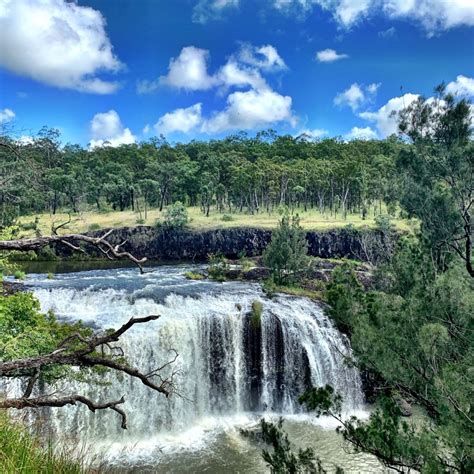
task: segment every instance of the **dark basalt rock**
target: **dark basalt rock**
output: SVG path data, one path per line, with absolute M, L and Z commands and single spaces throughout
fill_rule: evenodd
M 205 260 L 209 254 L 221 254 L 229 258 L 237 258 L 243 251 L 247 257 L 261 256 L 264 250 L 271 240 L 271 231 L 257 228 L 237 228 L 202 231 L 176 230 L 163 230 L 145 226 L 117 228 L 107 239 L 114 244 L 125 243 L 121 248 L 140 258 L 145 257 L 158 260 Z M 352 229 L 338 229 L 329 231 L 307 233 L 308 251 L 310 255 L 325 258 L 346 258 L 364 260 L 366 252 L 362 251 L 362 237 L 370 233 L 371 237 L 370 241 L 377 251 L 383 251 L 384 245 L 384 237 L 376 231 L 360 231 Z M 55 247 L 56 254 L 61 257 L 69 257 L 74 253 L 70 248 L 58 243 Z M 95 257 L 101 256 L 95 248 L 87 248 L 89 255 Z M 96 236 L 104 235 L 104 230 L 89 233 Z

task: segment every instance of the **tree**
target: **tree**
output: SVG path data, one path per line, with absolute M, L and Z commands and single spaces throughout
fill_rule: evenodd
M 300 227 L 299 219 L 297 215 L 290 216 L 286 213 L 282 218 L 278 227 L 273 231 L 271 242 L 265 250 L 263 256 L 265 264 L 271 269 L 272 277 L 275 283 L 280 284 L 289 284 L 293 282 L 299 273 L 306 270 L 308 260 L 307 253 L 307 249 L 306 232 Z
M 472 472 L 474 465 L 474 417 L 472 403 L 474 380 L 471 368 L 474 363 L 473 346 L 474 284 L 471 278 L 456 265 L 439 275 L 422 245 L 411 237 L 401 241 L 392 262 L 378 269 L 378 289 L 364 294 L 350 270 L 341 268 L 336 271 L 327 293 L 330 315 L 337 316 L 336 322 L 350 333 L 355 365 L 377 376 L 373 379 L 380 381 L 380 386 L 374 389 L 383 395 L 379 407 L 366 424 L 354 419 L 344 424 L 343 435 L 356 449 L 372 453 L 388 466 L 400 470 L 404 467 L 429 472 Z M 429 418 L 418 423 L 415 429 L 403 422 L 396 402 L 400 397 L 424 408 Z
M 92 411 L 108 409 L 115 411 L 121 416 L 121 427 L 127 429 L 127 415 L 120 406 L 125 402 L 124 398 L 98 403 L 77 393 L 64 395 L 47 391 L 48 382 L 61 378 L 70 377 L 93 380 L 95 375 L 99 375 L 105 370 L 110 370 L 136 378 L 149 388 L 168 397 L 175 392 L 173 377 L 175 373 L 172 367 L 178 356 L 176 351 L 170 361 L 146 374 L 128 364 L 126 360 L 126 355 L 119 344 L 121 338 L 132 326 L 159 319 L 158 315 L 132 318 L 117 330 L 95 331 L 78 323 L 73 325 L 59 322 L 53 315 L 40 313 L 38 301 L 30 293 L 19 293 L 9 296 L 0 296 L 0 377 L 18 378 L 24 382 L 24 391 L 20 397 L 8 397 L 0 399 L 0 409 L 14 408 L 18 409 L 47 407 L 60 407 L 82 403 Z M 79 234 L 57 235 L 27 239 L 0 241 L 0 251 L 24 251 L 37 250 L 49 244 L 60 243 L 80 251 L 79 242 L 94 246 L 110 258 L 128 258 L 141 268 L 146 259 L 139 260 L 127 252 L 120 251 L 121 244 L 113 246 L 107 239 L 111 231 L 100 237 L 93 237 Z M 40 382 L 43 387 L 38 389 Z M 70 369 L 76 367 L 79 371 Z
M 405 182 L 402 188 L 401 204 L 410 216 L 414 216 L 421 219 L 423 238 L 427 241 L 440 268 L 446 268 L 448 262 L 453 254 L 461 258 L 470 276 L 474 277 L 472 249 L 473 245 L 474 179 L 474 145 L 471 138 L 473 128 L 471 105 L 465 98 L 459 99 L 447 93 L 442 84 L 435 89 L 436 95 L 433 99 L 420 98 L 400 113 L 399 129 L 411 140 L 412 146 L 402 148 L 398 161 L 399 168 L 404 171 Z

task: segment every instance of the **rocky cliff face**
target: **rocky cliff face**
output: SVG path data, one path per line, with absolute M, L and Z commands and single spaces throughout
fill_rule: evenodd
M 140 258 L 145 256 L 149 259 L 166 260 L 205 260 L 209 254 L 221 254 L 230 258 L 236 258 L 244 251 L 247 256 L 257 256 L 261 254 L 271 240 L 271 231 L 257 228 L 237 228 L 203 231 L 177 231 L 169 230 L 165 231 L 145 226 L 119 228 L 115 230 L 108 239 L 112 243 L 117 244 L 125 242 L 122 248 Z M 375 231 L 357 231 L 353 229 L 340 229 L 322 232 L 307 232 L 309 254 L 323 258 L 354 258 L 364 261 L 383 253 L 391 246 L 383 235 Z M 62 257 L 69 257 L 72 253 L 70 248 L 57 244 L 56 253 Z M 91 255 L 97 255 L 97 251 L 93 249 L 88 249 Z M 99 231 L 90 234 L 102 235 L 104 231 Z

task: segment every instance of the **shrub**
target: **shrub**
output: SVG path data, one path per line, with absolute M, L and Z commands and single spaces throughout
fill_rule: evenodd
M 97 231 L 101 229 L 101 225 L 97 223 L 93 223 L 88 226 L 88 231 Z
M 138 218 L 137 220 L 136 218 L 136 223 L 140 225 L 141 225 L 145 224 L 145 220 L 142 218 Z
M 290 218 L 286 213 L 282 218 L 278 227 L 272 234 L 272 240 L 264 252 L 263 257 L 265 265 L 270 268 L 274 282 L 280 285 L 290 284 L 294 282 L 300 272 L 305 271 L 308 263 L 306 234 L 299 224 L 299 219 L 297 215 Z
M 185 273 L 185 277 L 189 280 L 200 280 L 204 279 L 204 275 L 201 274 L 196 272 L 189 271 Z
M 229 222 L 234 220 L 233 216 L 229 214 L 224 214 L 221 219 L 221 220 L 225 222 Z
M 254 329 L 259 329 L 261 326 L 261 318 L 263 311 L 263 305 L 260 301 L 256 300 L 255 299 L 252 303 L 251 316 L 251 321 L 250 319 L 251 324 Z
M 226 273 L 229 267 L 228 263 L 225 257 L 221 255 L 212 255 L 212 253 L 209 257 L 209 261 L 210 263 L 208 271 L 210 277 L 217 281 L 225 281 L 226 277 Z
M 17 269 L 14 273 L 14 278 L 20 280 L 22 280 L 26 277 L 25 272 L 18 270 Z
M 186 207 L 179 201 L 167 207 L 164 214 L 164 219 L 162 225 L 159 221 L 156 225 L 161 226 L 161 225 L 167 229 L 182 229 L 186 227 L 189 221 L 188 214 Z
M 47 277 L 47 279 L 54 279 L 54 274 L 52 272 L 48 272 Z

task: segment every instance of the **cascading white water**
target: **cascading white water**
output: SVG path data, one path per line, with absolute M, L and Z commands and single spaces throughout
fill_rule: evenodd
M 164 377 L 176 370 L 175 381 L 179 394 L 168 399 L 144 386 L 140 381 L 125 376 L 117 378 L 115 374 L 107 374 L 103 381 L 110 385 L 98 386 L 72 381 L 59 388 L 65 392 L 81 393 L 97 401 L 117 399 L 124 395 L 126 400 L 124 407 L 129 416 L 129 430 L 121 430 L 119 421 L 112 412 L 91 413 L 82 406 L 48 410 L 48 423 L 56 432 L 69 434 L 82 439 L 113 442 L 144 441 L 162 433 L 175 433 L 190 429 L 203 419 L 239 416 L 248 412 L 293 414 L 301 411 L 297 398 L 308 387 L 330 384 L 341 394 L 348 409 L 358 409 L 362 399 L 358 372 L 344 363 L 344 356 L 350 349 L 346 340 L 334 327 L 317 304 L 306 298 L 283 296 L 267 299 L 257 284 L 196 282 L 186 280 L 182 275 L 186 267 L 160 267 L 154 273 L 139 275 L 134 270 L 106 270 L 63 275 L 52 281 L 37 275 L 30 282 L 43 310 L 53 310 L 60 318 L 79 319 L 101 328 L 117 327 L 131 317 L 152 314 L 162 315 L 158 321 L 136 326 L 126 334 L 120 344 L 130 363 L 147 373 L 174 357 L 173 349 L 179 354 L 176 363 L 165 369 Z M 256 300 L 262 302 L 263 310 L 260 322 L 251 319 L 252 302 Z

